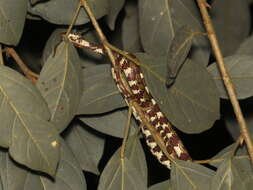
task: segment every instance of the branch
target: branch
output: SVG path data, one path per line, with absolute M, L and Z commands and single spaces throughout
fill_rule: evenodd
M 129 134 L 129 131 L 131 123 L 132 109 L 132 107 L 129 107 L 128 112 L 127 124 L 124 131 L 123 137 L 123 141 L 122 143 L 120 155 L 121 159 L 124 159 L 125 155 L 125 151 L 127 139 Z
M 1 43 L 0 45 L 0 65 L 4 65 L 3 55 L 3 51 Z
M 204 164 L 217 163 L 218 161 L 218 163 L 223 161 L 227 158 L 218 158 L 216 159 L 201 160 L 195 160 L 192 162 L 199 164 Z M 234 159 L 249 159 L 249 156 L 247 155 L 242 155 L 238 156 L 234 156 Z
M 73 27 L 76 21 L 80 11 L 81 5 L 80 1 L 78 4 L 77 10 L 76 8 L 75 14 L 72 20 L 70 25 L 69 26 L 65 35 L 66 36 L 68 36 L 71 31 L 71 30 Z
M 5 48 L 6 53 L 8 53 L 15 61 L 19 66 L 22 71 L 28 79 L 32 81 L 32 83 L 34 83 L 35 84 L 39 76 L 39 75 L 31 71 L 25 64 L 13 48 Z
M 214 28 L 213 27 L 212 22 L 208 13 L 207 9 L 208 5 L 205 0 L 197 0 L 198 5 L 200 9 L 201 14 L 204 21 L 205 28 L 206 28 L 211 45 L 218 64 L 223 81 L 227 91 L 235 113 L 238 123 L 239 124 L 241 133 L 246 143 L 251 160 L 252 166 L 253 164 L 253 146 L 247 126 L 240 107 L 239 103 L 237 99 L 235 90 L 232 82 L 224 63 L 223 57 L 218 43 Z

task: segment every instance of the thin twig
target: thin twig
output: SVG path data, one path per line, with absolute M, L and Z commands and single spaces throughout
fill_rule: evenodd
M 132 107 L 129 107 L 128 112 L 127 124 L 124 131 L 123 142 L 121 148 L 120 156 L 122 158 L 120 159 L 124 159 L 125 156 L 125 152 L 126 144 L 129 132 L 131 120 L 132 112 Z
M 1 43 L 0 45 L 0 65 L 4 65 L 3 55 L 3 51 Z
M 31 71 L 25 64 L 13 48 L 5 48 L 6 53 L 8 53 L 15 61 L 19 66 L 22 71 L 29 80 L 30 80 L 35 84 L 39 76 L 39 75 Z
M 192 161 L 195 163 L 202 164 L 207 164 L 221 162 L 225 160 L 227 158 L 216 158 L 218 159 L 214 159 L 202 160 L 196 160 Z M 240 156 L 234 156 L 233 159 L 250 159 L 248 155 L 242 155 Z
M 202 0 L 197 0 L 198 5 L 204 21 L 204 24 L 206 28 L 210 42 L 218 64 L 220 71 L 231 102 L 239 125 L 240 127 L 241 133 L 246 143 L 251 160 L 251 161 L 253 165 L 253 146 L 247 126 L 240 107 L 239 103 L 237 99 L 235 90 L 232 82 L 228 72 L 225 66 L 223 58 L 217 39 L 214 28 L 213 27 L 212 22 L 208 13 L 207 9 L 208 5 L 206 1 Z
M 78 4 L 77 10 L 76 8 L 75 14 L 72 20 L 70 25 L 69 26 L 65 35 L 66 36 L 68 36 L 72 29 L 75 23 L 80 11 L 81 5 L 80 1 Z
M 120 157 L 122 170 L 121 171 L 121 189 L 125 189 L 123 188 L 125 184 L 124 178 L 125 180 L 125 158 L 126 144 L 129 132 L 131 120 L 132 112 L 132 107 L 129 107 L 128 113 L 127 124 L 124 131 L 123 141 L 120 151 Z
M 236 152 L 240 145 L 242 145 L 243 139 L 242 135 L 240 135 L 234 144 L 234 146 L 231 152 L 230 157 L 231 157 L 235 156 Z

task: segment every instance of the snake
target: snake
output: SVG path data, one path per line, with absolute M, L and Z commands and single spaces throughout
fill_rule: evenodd
M 142 120 L 139 113 L 132 107 L 134 118 L 141 123 L 141 130 L 146 140 L 146 142 L 151 152 L 157 159 L 161 163 L 171 170 L 171 159 L 177 159 L 186 161 L 190 161 L 192 160 L 188 152 L 182 142 L 165 115 L 161 110 L 158 104 L 155 100 L 151 94 L 149 89 L 145 82 L 144 75 L 139 65 L 138 65 L 131 60 L 125 56 L 115 51 L 112 51 L 114 55 L 115 62 L 116 64 L 111 66 L 112 76 L 115 81 L 119 91 L 122 95 L 128 106 L 131 106 L 130 101 L 134 101 L 138 104 L 141 109 L 143 114 L 149 123 L 161 137 L 168 153 L 169 157 L 164 153 L 158 144 L 148 128 Z M 103 46 L 95 45 L 86 40 L 85 40 L 83 36 L 77 33 L 69 33 L 66 38 L 76 47 L 88 49 L 96 53 L 105 55 L 107 54 Z M 127 55 L 133 58 L 137 58 L 132 54 L 127 52 Z M 128 89 L 122 79 L 123 76 L 127 84 Z

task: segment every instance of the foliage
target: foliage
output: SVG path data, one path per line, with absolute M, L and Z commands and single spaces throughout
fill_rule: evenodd
M 196 162 L 173 161 L 171 171 L 161 167 L 152 157 L 139 131 L 139 123 L 131 118 L 129 135 L 125 148 L 121 144 L 128 118 L 128 108 L 111 76 L 109 59 L 88 50 L 75 48 L 71 43 L 63 39 L 63 34 L 68 30 L 80 0 L 0 0 L 0 7 L 0 148 L 0 190 L 25 190 L 32 189 L 51 190 L 55 189 L 82 190 L 90 189 L 109 190 L 147 189 L 154 190 L 184 190 L 195 189 L 215 190 L 240 189 L 247 190 L 252 189 L 253 179 L 252 167 L 245 146 L 238 146 L 240 133 L 228 100 L 228 96 L 218 69 L 215 63 L 198 8 L 194 0 L 88 0 L 89 4 L 110 42 L 120 49 L 133 53 L 140 61 L 146 83 L 151 93 L 166 116 L 180 134 L 193 159 L 209 159 Z M 237 98 L 241 101 L 248 123 L 252 123 L 251 107 L 253 92 L 251 85 L 253 74 L 253 42 L 251 34 L 251 16 L 250 7 L 253 1 L 228 0 L 210 1 L 211 7 L 210 12 L 224 56 L 225 63 L 237 92 Z M 83 7 L 74 25 L 74 32 L 82 33 L 86 40 L 99 44 L 96 33 Z M 208 139 L 203 138 L 195 144 L 187 139 L 210 133 L 215 133 Z M 229 140 L 229 132 L 233 136 L 233 141 Z M 216 127 L 224 128 L 225 134 Z M 37 28 L 30 23 L 39 23 Z M 219 138 L 224 140 L 218 146 Z M 122 159 L 122 148 L 125 154 Z M 36 48 L 31 48 L 34 43 Z M 34 27 L 29 29 L 29 25 Z

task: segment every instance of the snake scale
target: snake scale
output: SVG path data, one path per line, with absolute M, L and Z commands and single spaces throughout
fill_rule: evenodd
M 167 151 L 171 157 L 186 161 L 191 160 L 191 158 L 180 139 L 176 133 L 172 128 L 167 118 L 162 112 L 159 107 L 157 103 L 152 96 L 145 82 L 143 74 L 140 67 L 122 55 L 114 51 L 113 52 L 115 59 L 116 65 L 112 67 L 112 75 L 116 83 L 119 90 L 123 96 L 127 104 L 132 100 L 136 101 L 143 111 L 143 114 L 147 119 L 152 127 L 154 127 L 163 140 Z M 149 130 L 145 125 L 141 125 L 141 129 L 146 139 L 146 142 L 150 149 L 153 155 L 157 158 L 160 163 L 164 165 L 168 168 L 170 168 L 170 159 L 166 156 L 158 145 L 155 141 L 154 138 Z M 96 53 L 103 54 L 107 54 L 102 46 L 97 46 L 87 41 L 79 34 L 74 33 L 70 33 L 67 37 L 70 42 L 76 47 L 89 49 Z M 143 122 L 134 108 L 132 107 L 135 118 L 141 123 Z M 124 86 L 126 86 L 122 81 L 122 74 L 124 74 L 125 79 L 127 82 L 128 89 Z M 134 58 L 134 55 L 128 53 L 128 55 Z

